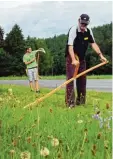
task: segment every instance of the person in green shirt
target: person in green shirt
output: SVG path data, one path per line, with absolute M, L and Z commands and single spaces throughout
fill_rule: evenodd
M 39 88 L 38 77 L 38 62 L 37 64 L 38 59 L 36 62 L 36 52 L 37 54 L 38 50 L 31 51 L 33 50 L 29 47 L 28 48 L 27 46 L 26 51 L 23 57 L 23 62 L 25 63 L 26 67 L 27 75 L 29 79 L 29 84 L 32 92 L 35 88 L 35 90 L 38 94 L 40 92 Z M 34 85 L 33 83 L 34 80 Z

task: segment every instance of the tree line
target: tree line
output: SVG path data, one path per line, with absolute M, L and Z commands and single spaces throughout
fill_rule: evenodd
M 6 34 L 6 36 L 4 39 L 4 30 L 1 26 L 0 29 L 0 76 L 4 76 L 15 75 L 20 76 L 25 75 L 25 66 L 23 62 L 23 56 L 25 52 L 25 48 L 27 47 L 31 47 L 33 51 L 41 47 L 45 49 L 46 53 L 47 54 L 40 54 L 39 67 L 39 74 L 42 75 L 60 75 L 65 74 L 65 50 L 67 39 L 67 35 L 65 34 L 60 35 L 49 38 L 39 38 L 27 36 L 29 37 L 25 38 L 22 31 L 22 30 L 18 24 L 15 24 L 12 28 L 10 32 Z M 97 69 L 90 73 L 88 74 L 112 74 L 112 23 L 108 24 L 92 28 L 95 39 L 101 50 L 105 56 L 109 61 L 110 62 L 106 65 Z M 87 68 L 88 68 L 97 64 L 100 63 L 100 60 L 96 53 L 92 50 L 90 46 L 89 47 L 86 54 L 86 58 Z

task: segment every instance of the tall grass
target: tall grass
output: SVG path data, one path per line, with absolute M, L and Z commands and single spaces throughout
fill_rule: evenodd
M 59 91 L 35 107 L 28 109 L 23 109 L 24 106 L 29 103 L 44 95 L 50 91 L 50 89 L 41 89 L 40 95 L 30 91 L 28 87 L 11 85 L 1 85 L 0 88 L 0 159 L 8 159 L 12 158 L 17 159 L 23 158 L 21 159 L 41 159 L 45 156 L 49 159 L 94 159 L 92 158 L 101 159 L 111 159 L 112 148 L 111 117 L 112 94 L 92 91 L 87 92 L 87 100 L 86 105 L 79 106 L 72 109 L 68 109 L 65 105 L 64 90 Z

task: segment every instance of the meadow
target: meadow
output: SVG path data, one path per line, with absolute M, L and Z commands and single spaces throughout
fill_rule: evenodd
M 39 98 L 43 96 L 47 93 L 51 91 L 51 89 L 45 88 L 41 88 L 40 94 L 36 94 L 35 92 L 31 92 L 27 86 L 5 85 L 0 85 L 0 159 L 41 159 L 45 158 L 50 159 L 111 159 L 112 151 L 112 93 L 101 92 L 91 91 L 87 91 L 87 99 L 85 105 L 77 106 L 72 109 L 67 108 L 65 104 L 65 90 L 63 89 L 57 92 L 36 106 L 24 109 L 23 107 Z

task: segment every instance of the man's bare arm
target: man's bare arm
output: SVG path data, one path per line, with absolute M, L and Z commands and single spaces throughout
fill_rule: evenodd
M 75 55 L 73 50 L 73 46 L 69 45 L 68 47 L 69 51 L 68 49 L 71 59 L 72 59 L 72 64 L 74 65 L 78 65 L 79 63 L 80 62 L 76 60 Z
M 25 62 L 23 62 L 27 65 L 35 61 L 35 59 L 34 57 L 31 61 Z
M 101 60 L 101 61 L 106 62 L 107 60 L 103 55 L 99 47 L 96 43 L 91 43 L 91 46 L 94 51 L 100 56 Z

